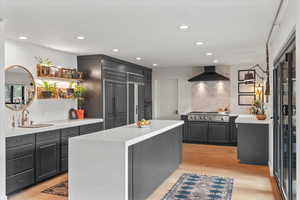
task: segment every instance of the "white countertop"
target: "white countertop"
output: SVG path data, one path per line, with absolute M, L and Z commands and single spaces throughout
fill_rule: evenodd
M 85 118 L 87 119 L 77 120 L 66 120 L 52 121 L 41 123 L 44 124 L 54 124 L 51 126 L 39 128 L 17 128 L 19 127 L 13 128 L 8 128 L 5 132 L 5 137 L 21 136 L 22 135 L 31 134 L 48 131 L 54 130 L 67 128 L 72 127 L 79 126 L 96 123 L 103 122 L 103 119 L 89 118 Z
M 247 115 L 239 114 L 235 121 L 235 123 L 239 123 L 254 124 L 268 124 L 266 125 L 270 124 L 270 119 L 267 118 L 266 120 L 257 120 L 255 115 Z
M 165 132 L 169 130 L 184 124 L 184 121 L 178 120 L 151 120 L 151 124 L 149 127 L 145 128 L 139 128 L 134 124 L 124 126 L 107 130 L 101 131 L 101 134 L 97 133 L 98 132 L 87 135 L 84 135 L 80 137 L 76 137 L 71 139 L 72 140 L 84 140 L 97 141 L 118 142 L 125 143 L 126 147 L 140 142 L 160 134 Z

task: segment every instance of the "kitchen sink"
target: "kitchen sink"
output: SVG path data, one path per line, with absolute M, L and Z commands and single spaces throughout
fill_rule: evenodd
M 53 126 L 53 124 L 33 124 L 29 125 L 25 125 L 19 127 L 21 128 L 42 128 L 46 127 Z

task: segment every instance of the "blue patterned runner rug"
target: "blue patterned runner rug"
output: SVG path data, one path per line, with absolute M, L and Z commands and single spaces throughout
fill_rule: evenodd
M 209 176 L 193 174 L 183 174 L 176 183 L 171 189 L 165 196 L 162 200 L 231 200 L 232 196 L 233 184 L 234 180 L 232 178 L 228 178 L 215 176 Z

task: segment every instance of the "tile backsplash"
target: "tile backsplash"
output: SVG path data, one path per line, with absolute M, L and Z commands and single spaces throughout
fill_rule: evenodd
M 230 93 L 231 95 L 230 81 L 206 81 L 202 82 L 196 82 L 192 83 L 192 110 L 195 111 L 213 112 L 218 111 L 219 108 L 224 108 L 229 106 L 230 104 Z M 225 67 L 218 67 L 216 68 L 216 72 L 223 75 L 227 77 L 230 77 L 230 67 L 223 66 Z M 205 68 L 201 67 L 198 67 L 193 69 L 193 75 L 197 75 L 203 72 Z

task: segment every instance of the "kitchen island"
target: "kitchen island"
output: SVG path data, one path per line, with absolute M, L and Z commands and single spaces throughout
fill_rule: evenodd
M 176 170 L 181 162 L 182 130 L 183 121 L 153 120 L 149 128 L 138 128 L 134 125 L 125 126 L 78 137 L 71 138 L 69 149 L 69 200 L 80 200 L 84 199 L 95 200 L 101 199 L 118 200 L 141 200 L 145 199 L 169 176 Z

